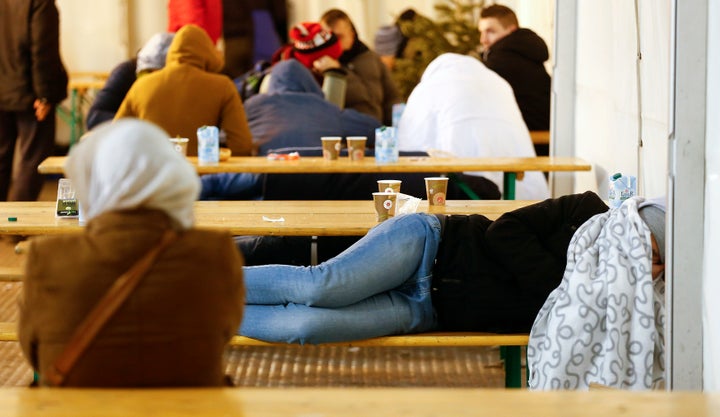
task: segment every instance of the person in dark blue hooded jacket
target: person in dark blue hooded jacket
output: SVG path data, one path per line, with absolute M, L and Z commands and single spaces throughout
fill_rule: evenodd
M 287 148 L 319 147 L 321 136 L 364 136 L 368 138 L 367 147 L 374 147 L 374 130 L 381 125 L 375 118 L 351 109 L 341 109 L 325 99 L 322 90 L 310 71 L 293 58 L 279 62 L 273 67 L 268 92 L 251 97 L 244 104 L 246 114 L 251 132 L 260 156 L 266 155 L 272 151 Z M 201 177 L 202 185 L 201 200 L 258 199 L 261 195 L 260 175 L 244 173 L 236 174 L 228 173 Z

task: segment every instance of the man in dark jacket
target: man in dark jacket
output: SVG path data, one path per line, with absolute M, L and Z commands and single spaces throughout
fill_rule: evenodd
M 38 165 L 53 152 L 55 141 L 55 106 L 67 97 L 68 77 L 60 56 L 59 45 L 59 15 L 54 0 L 0 0 L 0 201 L 35 201 L 42 187 L 42 177 L 37 171 Z M 13 161 L 16 145 L 20 162 L 13 178 Z
M 515 13 L 507 7 L 495 4 L 482 9 L 479 28 L 483 50 L 482 59 L 485 65 L 505 79 L 512 87 L 524 120 L 529 130 L 548 130 L 550 117 L 550 93 L 551 79 L 543 64 L 549 57 L 547 45 L 538 35 L 529 29 L 520 28 Z

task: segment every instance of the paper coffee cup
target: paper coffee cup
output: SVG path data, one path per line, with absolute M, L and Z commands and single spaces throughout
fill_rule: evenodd
M 394 216 L 396 212 L 397 198 L 397 193 L 379 192 L 374 192 L 373 195 L 374 205 L 377 216 L 377 221 L 380 222 L 386 220 L 390 217 Z
M 448 181 L 447 177 L 425 177 L 426 188 L 426 192 L 429 205 L 434 206 L 445 206 Z
M 341 137 L 321 137 L 323 152 L 323 158 L 327 160 L 334 160 L 338 159 L 339 154 L 341 146 Z
M 184 156 L 187 156 L 187 148 L 189 140 L 188 138 L 169 138 L 169 140 L 177 152 Z
M 346 138 L 348 150 L 348 156 L 351 161 L 356 161 L 364 159 L 367 137 L 363 136 L 349 136 Z
M 400 193 L 401 186 L 402 180 L 378 180 L 378 192 L 385 192 Z

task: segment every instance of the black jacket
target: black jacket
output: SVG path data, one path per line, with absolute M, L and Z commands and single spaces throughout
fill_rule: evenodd
M 23 111 L 32 110 L 35 99 L 43 98 L 54 105 L 67 98 L 68 77 L 61 59 L 59 49 L 59 15 L 54 0 L 0 0 L 0 110 L 9 111 Z
M 483 55 L 483 61 L 487 67 L 494 71 L 507 81 L 512 87 L 524 120 L 529 130 L 549 130 L 550 110 L 550 96 L 551 80 L 543 64 L 549 57 L 548 49 L 544 41 L 539 36 L 529 29 L 518 29 L 494 43 Z
M 433 275 L 433 303 L 436 309 L 441 330 L 465 331 L 514 332 L 528 332 L 539 310 L 551 291 L 560 284 L 565 269 L 568 245 L 577 228 L 594 215 L 609 210 L 606 204 L 594 193 L 587 192 L 543 201 L 505 214 L 493 222 L 481 215 L 452 215 L 445 219 L 442 238 Z
M 97 94 L 88 112 L 87 119 L 87 130 L 91 129 L 103 122 L 108 121 L 113 119 L 122 102 L 136 79 L 136 59 L 130 59 L 119 64 L 112 70 L 102 89 Z

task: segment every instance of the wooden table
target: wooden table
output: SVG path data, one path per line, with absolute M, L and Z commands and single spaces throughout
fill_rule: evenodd
M 216 417 L 224 416 L 263 417 L 269 416 L 376 417 L 490 416 L 497 417 L 526 415 L 540 417 L 608 417 L 637 416 L 660 417 L 720 417 L 720 394 L 680 392 L 634 392 L 617 390 L 534 392 L 519 390 L 411 388 L 263 388 L 147 389 L 93 389 L 7 388 L 0 390 L 0 408 L 3 416 L 42 417 L 136 417 L 187 417 L 191 416 Z
M 68 85 L 70 93 L 70 105 L 68 109 L 59 105 L 56 109 L 58 115 L 70 126 L 70 146 L 73 146 L 79 139 L 84 131 L 83 105 L 92 105 L 92 101 L 87 94 L 89 90 L 99 90 L 104 86 L 109 74 L 104 72 L 75 72 L 70 74 Z
M 550 141 L 550 131 L 530 131 L 530 136 L 532 141 L 534 145 L 549 145 Z
M 328 162 L 321 157 L 305 157 L 292 161 L 269 160 L 265 157 L 232 157 L 215 165 L 199 166 L 196 157 L 188 157 L 188 161 L 194 166 L 199 174 L 204 174 L 230 172 L 290 174 L 331 173 L 453 173 L 479 171 L 498 171 L 504 173 L 504 195 L 506 199 L 514 200 L 515 190 L 515 182 L 526 171 L 559 172 L 590 171 L 592 166 L 582 159 L 574 157 L 474 158 L 418 157 L 400 157 L 398 163 L 388 164 L 376 164 L 374 157 L 367 157 L 360 161 L 350 161 L 347 157 Z M 38 170 L 41 174 L 62 174 L 65 157 L 49 157 L 39 165 Z
M 369 201 L 199 201 L 195 203 L 195 213 L 197 227 L 229 231 L 234 235 L 328 236 L 362 236 L 371 228 L 377 225 L 373 202 Z M 55 202 L 0 202 L 0 234 L 37 235 L 81 232 L 83 228 L 76 219 L 55 219 Z M 465 214 L 480 213 L 493 220 L 508 211 L 533 203 L 533 201 L 480 200 L 450 200 L 445 207 L 429 206 L 427 201 L 421 201 L 417 211 L 421 212 L 455 214 Z M 269 219 L 284 218 L 283 222 L 264 221 L 263 216 Z M 17 221 L 8 221 L 13 216 Z

